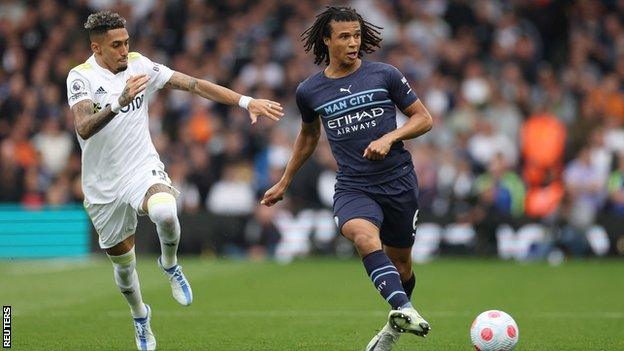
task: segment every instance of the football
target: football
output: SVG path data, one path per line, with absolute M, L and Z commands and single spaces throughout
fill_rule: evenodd
M 508 314 L 502 311 L 496 310 L 489 310 L 478 315 L 473 322 L 470 329 L 470 334 L 472 343 L 476 350 L 481 351 L 509 351 L 514 349 L 519 339 L 519 330 L 517 325 L 513 318 Z

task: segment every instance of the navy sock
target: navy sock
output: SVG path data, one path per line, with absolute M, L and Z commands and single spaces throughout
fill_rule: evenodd
M 409 300 L 411 300 L 412 293 L 415 287 L 416 280 L 415 279 L 415 273 L 414 275 L 413 271 L 411 276 L 407 281 L 403 282 L 402 283 L 403 288 Z
M 399 273 L 386 254 L 380 249 L 369 254 L 362 259 L 363 263 L 368 274 L 373 283 L 382 296 L 392 307 L 392 309 L 398 309 L 410 304 L 409 300 L 402 286 Z

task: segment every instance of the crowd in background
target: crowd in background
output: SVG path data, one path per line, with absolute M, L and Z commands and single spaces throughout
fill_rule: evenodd
M 355 7 L 367 21 L 382 27 L 382 48 L 365 59 L 388 62 L 401 70 L 435 119 L 432 132 L 406 144 L 412 154 L 419 181 L 421 212 L 487 227 L 487 222 L 528 218 L 544 222 L 565 221 L 573 227 L 584 228 L 604 214 L 624 217 L 624 1 L 365 0 L 334 2 Z M 150 103 L 150 130 L 155 145 L 175 186 L 183 193 L 178 200 L 182 214 L 200 212 L 251 219 L 251 224 L 269 223 L 276 209 L 259 208 L 258 197 L 281 176 L 301 122 L 293 94 L 300 81 L 323 68 L 313 64 L 313 56 L 304 52 L 300 36 L 327 1 L 277 0 L 169 0 L 0 1 L 0 202 L 20 203 L 28 207 L 81 202 L 80 170 L 81 156 L 74 130 L 73 116 L 67 104 L 66 77 L 71 68 L 85 61 L 91 54 L 83 23 L 91 12 L 109 7 L 127 18 L 131 50 L 187 74 L 224 85 L 244 94 L 281 101 L 286 115 L 279 123 L 263 120 L 251 127 L 246 110 L 216 104 L 182 91 L 164 90 Z M 336 165 L 325 139 L 294 182 L 286 202 L 289 208 L 331 208 Z

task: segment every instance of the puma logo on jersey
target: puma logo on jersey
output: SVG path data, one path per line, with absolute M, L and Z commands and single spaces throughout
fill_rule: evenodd
M 340 88 L 340 92 L 349 92 L 347 93 L 351 94 L 350 88 L 351 90 L 352 85 L 348 85 L 350 86 L 347 88 Z

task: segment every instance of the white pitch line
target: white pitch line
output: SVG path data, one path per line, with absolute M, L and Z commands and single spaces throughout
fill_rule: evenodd
M 273 311 L 252 310 L 238 311 L 221 311 L 217 310 L 187 311 L 165 310 L 158 310 L 154 312 L 166 316 L 202 316 L 231 317 L 235 318 L 242 317 L 255 317 L 259 318 L 272 317 L 280 318 L 285 317 L 346 317 L 350 316 L 367 317 L 386 316 L 388 312 L 382 311 L 368 311 L 356 310 L 352 311 L 344 310 L 318 310 L 314 311 L 306 310 Z M 514 313 L 514 316 L 519 317 L 527 316 L 547 319 L 576 317 L 598 319 L 624 319 L 624 312 L 541 312 L 537 313 Z M 470 318 L 475 317 L 480 313 L 477 311 L 473 312 L 463 311 L 425 311 L 426 316 L 433 318 L 450 318 L 465 317 Z M 128 313 L 127 311 L 114 310 L 106 314 L 111 317 L 127 317 Z
M 380 317 L 388 315 L 386 311 L 352 310 L 283 310 L 278 311 L 252 310 L 237 311 L 217 310 L 172 310 L 168 309 L 162 310 L 158 309 L 153 312 L 161 316 L 182 317 L 204 317 L 209 316 L 213 317 L 246 318 L 279 318 L 312 317 L 330 318 L 337 317 Z M 612 312 L 601 311 L 597 312 L 537 312 L 515 313 L 512 315 L 516 318 L 527 317 L 545 319 L 562 319 L 574 317 L 576 318 L 599 319 L 624 319 L 624 312 Z M 472 319 L 478 315 L 479 311 L 425 311 L 424 314 L 428 317 L 433 319 L 438 318 L 461 318 Z M 69 308 L 64 308 L 60 311 L 54 309 L 62 306 L 50 305 L 46 312 L 48 316 L 76 316 L 83 315 L 83 312 Z M 112 310 L 104 313 L 109 317 L 114 318 L 127 318 L 128 314 L 127 310 Z M 25 314 L 23 310 L 15 313 L 21 315 Z

